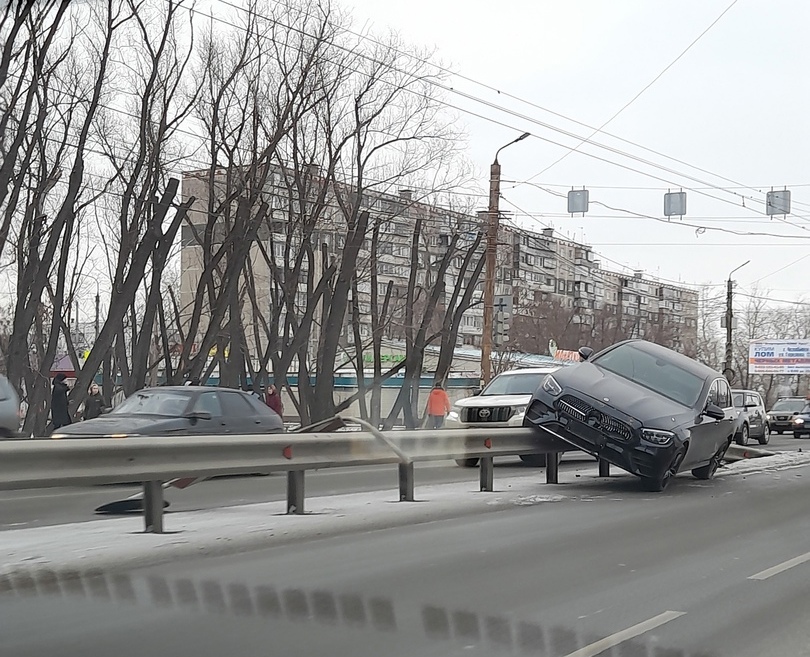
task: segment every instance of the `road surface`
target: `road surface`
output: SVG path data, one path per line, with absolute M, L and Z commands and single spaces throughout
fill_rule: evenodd
M 246 554 L 170 563 L 145 569 L 116 568 L 79 577 L 57 572 L 0 580 L 0 634 L 3 654 L 18 657 L 184 655 L 211 657 L 261 655 L 355 657 L 443 655 L 544 655 L 554 657 L 795 657 L 810 654 L 810 595 L 810 525 L 806 503 L 810 495 L 810 467 L 745 476 L 726 476 L 707 483 L 680 475 L 665 494 L 642 493 L 635 478 L 623 476 L 571 484 L 589 495 L 553 503 L 510 507 L 482 515 L 296 542 Z

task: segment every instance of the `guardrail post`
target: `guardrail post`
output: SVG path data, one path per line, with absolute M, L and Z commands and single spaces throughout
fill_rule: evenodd
M 414 462 L 408 463 L 398 463 L 398 470 L 400 501 L 414 501 Z
M 551 452 L 546 454 L 546 484 L 559 484 L 559 465 L 561 453 L 557 452 Z
M 287 514 L 304 514 L 305 484 L 305 470 L 292 470 L 287 472 Z
M 494 473 L 493 457 L 488 456 L 480 458 L 480 467 L 479 471 L 480 475 L 480 491 L 493 492 Z
M 164 508 L 163 489 L 161 481 L 149 481 L 143 483 L 143 503 L 145 527 L 145 532 L 150 533 L 163 533 L 163 512 Z
M 598 473 L 600 477 L 610 477 L 610 463 L 603 459 L 598 459 L 598 465 L 599 471 Z

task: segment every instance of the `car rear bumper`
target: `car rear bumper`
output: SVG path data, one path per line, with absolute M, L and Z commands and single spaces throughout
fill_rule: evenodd
M 632 474 L 647 478 L 656 478 L 661 476 L 669 465 L 683 442 L 676 440 L 668 446 L 654 446 L 643 441 L 634 435 L 630 440 L 626 441 L 616 439 L 585 424 L 565 417 L 539 400 L 534 398 L 525 416 L 524 425 L 547 430 L 579 449 L 608 462 Z

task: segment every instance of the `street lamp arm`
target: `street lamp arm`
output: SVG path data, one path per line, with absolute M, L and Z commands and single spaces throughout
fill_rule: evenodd
M 750 259 L 730 272 L 729 277 L 729 281 L 731 277 L 734 273 L 750 263 Z
M 526 132 L 521 135 L 512 141 L 499 148 L 496 152 L 495 156 L 494 163 L 498 164 L 498 156 L 501 151 L 509 146 L 525 139 L 532 134 L 528 132 Z

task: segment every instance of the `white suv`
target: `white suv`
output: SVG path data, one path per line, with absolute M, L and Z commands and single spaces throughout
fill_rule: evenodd
M 449 429 L 518 427 L 522 426 L 525 411 L 534 393 L 546 375 L 559 369 L 558 364 L 549 366 L 514 370 L 502 373 L 493 378 L 487 386 L 477 395 L 456 401 L 446 419 L 445 427 Z M 469 459 L 457 460 L 458 464 L 471 467 L 477 464 L 478 459 Z M 529 455 L 521 457 L 524 461 L 534 463 L 538 456 Z

